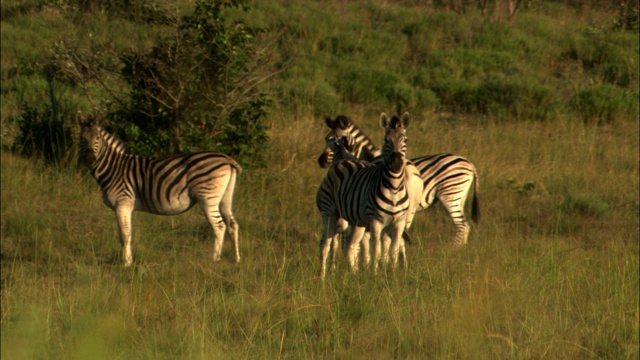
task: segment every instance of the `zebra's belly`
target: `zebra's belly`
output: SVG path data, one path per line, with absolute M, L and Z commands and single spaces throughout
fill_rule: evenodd
M 187 211 L 195 205 L 195 201 L 190 197 L 185 195 L 180 197 L 169 199 L 162 201 L 155 201 L 147 204 L 142 201 L 136 201 L 135 209 L 141 211 L 159 215 L 175 215 L 180 214 Z

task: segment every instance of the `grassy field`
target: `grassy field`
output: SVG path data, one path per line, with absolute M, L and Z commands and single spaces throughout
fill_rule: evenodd
M 349 275 L 344 258 L 324 285 L 318 278 L 318 244 L 322 223 L 314 204 L 315 192 L 324 172 L 313 163 L 322 146 L 322 120 L 308 116 L 292 122 L 274 118 L 272 166 L 267 170 L 246 170 L 240 176 L 234 211 L 241 227 L 242 264 L 233 264 L 228 241 L 220 264 L 211 264 L 212 235 L 204 217 L 197 209 L 176 217 L 161 217 L 138 213 L 134 220 L 136 266 L 122 269 L 116 258 L 119 249 L 115 216 L 102 203 L 98 187 L 87 173 L 58 171 L 4 152 L 2 156 L 2 353 L 3 359 L 49 358 L 159 359 L 226 358 L 469 358 L 638 358 L 638 125 L 632 122 L 613 126 L 593 126 L 574 122 L 456 125 L 434 118 L 416 118 L 409 132 L 412 156 L 445 149 L 468 156 L 479 167 L 483 221 L 473 228 L 468 247 L 457 252 L 451 245 L 453 230 L 444 211 L 437 207 L 418 214 L 408 249 L 409 270 L 387 271 L 375 278 L 369 271 Z M 373 138 L 379 141 L 374 119 L 363 119 Z
M 2 359 L 207 359 L 228 358 L 453 359 L 637 359 L 640 354 L 640 245 L 640 194 L 638 96 L 638 33 L 610 30 L 615 13 L 595 7 L 565 7 L 561 2 L 531 1 L 512 22 L 484 18 L 473 8 L 465 16 L 409 1 L 295 1 L 253 2 L 251 21 L 279 33 L 274 66 L 288 65 L 283 72 L 264 86 L 276 101 L 267 118 L 270 142 L 266 169 L 246 166 L 238 181 L 233 209 L 240 226 L 242 263 L 235 265 L 228 240 L 224 245 L 222 262 L 212 265 L 213 235 L 199 208 L 171 218 L 139 213 L 134 214 L 134 267 L 122 268 L 115 215 L 102 202 L 99 187 L 86 170 L 67 164 L 56 166 L 18 155 L 21 123 L 25 122 L 25 107 L 46 115 L 50 88 L 41 71 L 54 44 L 107 46 L 115 55 L 132 46 L 147 46 L 165 27 L 140 23 L 105 11 L 81 12 L 70 1 L 2 1 L 2 121 L 0 254 Z M 439 204 L 417 215 L 410 233 L 413 241 L 407 248 L 408 270 L 350 273 L 343 257 L 324 283 L 318 278 L 321 220 L 314 197 L 326 171 L 317 166 L 316 159 L 325 146 L 323 114 L 351 116 L 380 146 L 382 134 L 377 122 L 381 111 L 394 112 L 400 105 L 414 116 L 407 132 L 409 157 L 444 152 L 460 154 L 476 164 L 480 177 L 481 222 L 473 225 L 467 248 L 453 248 L 454 227 Z M 61 82 L 54 87 L 59 113 L 70 115 L 64 124 L 76 132 L 71 115 L 91 108 L 80 89 Z M 174 2 L 185 12 L 194 5 L 191 0 Z M 95 90 L 94 97 L 106 102 L 108 94 Z

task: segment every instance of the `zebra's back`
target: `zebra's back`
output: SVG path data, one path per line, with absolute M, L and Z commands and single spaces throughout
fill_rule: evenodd
M 477 177 L 475 166 L 468 160 L 462 156 L 446 153 L 441 154 L 434 154 L 411 159 L 418 170 L 423 181 L 424 185 L 423 207 L 426 208 L 438 201 L 437 193 L 450 193 L 452 194 L 467 191 L 470 185 L 470 182 L 474 182 Z
M 135 209 L 161 215 L 175 215 L 188 210 L 201 199 L 214 192 L 224 192 L 232 175 L 234 178 L 241 172 L 241 168 L 235 160 L 222 153 L 209 151 L 176 155 L 165 157 L 151 158 L 135 157 L 128 172 L 135 200 Z

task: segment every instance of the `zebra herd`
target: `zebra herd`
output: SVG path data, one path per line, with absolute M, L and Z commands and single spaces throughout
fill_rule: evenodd
M 339 247 L 338 235 L 351 228 L 346 254 L 352 271 L 358 270 L 358 260 L 361 246 L 365 264 L 370 262 L 369 243 L 372 239 L 374 254 L 374 272 L 390 258 L 395 267 L 401 254 L 406 268 L 405 238 L 416 211 L 425 209 L 440 201 L 448 212 L 456 228 L 454 244 L 460 246 L 467 243 L 469 225 L 463 208 L 472 187 L 472 220 L 478 221 L 478 176 L 474 165 L 463 157 L 451 154 L 434 154 L 411 159 L 406 158 L 407 129 L 411 120 L 409 113 L 391 117 L 382 112 L 379 122 L 384 131 L 384 143 L 381 150 L 377 149 L 369 138 L 347 116 L 339 116 L 335 119 L 326 118 L 325 123 L 331 129 L 325 138 L 326 147 L 318 159 L 318 164 L 329 169 L 318 190 L 316 202 L 323 219 L 323 235 L 320 243 L 321 279 L 325 277 L 328 258 L 332 252 L 331 266 L 335 267 L 335 257 Z M 115 212 L 120 233 L 124 266 L 132 265 L 132 215 L 135 210 L 163 215 L 175 215 L 187 211 L 197 203 L 202 208 L 214 232 L 213 262 L 219 261 L 225 232 L 233 239 L 236 263 L 240 261 L 239 242 L 239 227 L 233 216 L 232 205 L 236 179 L 242 170 L 235 160 L 220 152 L 206 151 L 162 157 L 144 157 L 128 153 L 123 142 L 96 124 L 94 117 L 81 121 L 80 151 L 91 173 L 100 186 L 105 204 Z

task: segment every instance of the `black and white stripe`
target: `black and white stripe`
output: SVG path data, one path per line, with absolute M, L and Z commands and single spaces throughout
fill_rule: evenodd
M 371 162 L 382 153 L 376 148 L 368 137 L 359 128 L 351 119 L 343 115 L 339 115 L 334 120 L 326 116 L 325 123 L 331 130 L 324 139 L 328 141 L 332 138 L 338 139 L 345 138 L 347 142 L 346 151 L 360 160 Z M 328 146 L 317 159 L 318 163 L 321 167 L 325 168 L 329 166 L 333 163 L 335 154 Z
M 435 154 L 410 159 L 418 171 L 423 182 L 424 188 L 419 209 L 426 209 L 439 201 L 445 208 L 449 214 L 456 229 L 454 244 L 460 246 L 467 243 L 469 230 L 469 224 L 465 214 L 464 207 L 472 186 L 474 190 L 472 200 L 472 221 L 479 222 L 479 206 L 478 195 L 479 183 L 476 168 L 470 161 L 461 156 L 453 154 Z M 347 137 L 347 150 L 362 159 L 369 159 L 377 155 L 378 151 L 373 144 L 370 138 L 355 125 L 352 120 L 344 116 L 340 116 L 333 120 L 325 120 L 327 126 L 331 129 L 327 137 Z M 322 167 L 330 166 L 333 155 L 331 149 L 326 148 L 317 160 Z
M 140 211 L 163 215 L 175 215 L 185 212 L 197 203 L 203 210 L 214 231 L 214 242 L 213 261 L 220 261 L 225 229 L 234 241 L 236 261 L 240 261 L 238 236 L 239 229 L 232 212 L 232 201 L 237 176 L 241 171 L 239 164 L 229 156 L 218 152 L 206 151 L 162 157 L 146 157 L 129 154 L 123 142 L 100 127 L 89 122 L 84 122 L 81 127 L 80 147 L 86 163 L 101 188 L 105 204 L 115 211 L 120 232 L 123 262 L 127 266 L 131 265 L 133 260 L 131 247 L 132 237 L 131 219 L 134 211 Z
M 406 112 L 400 119 L 396 116 L 390 119 L 384 112 L 380 120 L 385 132 L 385 144 L 382 151 L 382 161 L 371 163 L 346 159 L 336 163 L 329 170 L 319 189 L 317 197 L 317 205 L 323 216 L 324 233 L 321 243 L 321 278 L 326 275 L 326 263 L 330 249 L 337 250 L 337 243 L 334 239 L 336 235 L 336 224 L 341 217 L 354 227 L 351 243 L 347 254 L 352 265 L 354 265 L 359 243 L 368 225 L 373 237 L 374 245 L 374 268 L 378 267 L 378 262 L 381 257 L 381 235 L 384 227 L 388 227 L 387 231 L 391 237 L 390 242 L 392 260 L 396 264 L 410 205 L 410 197 L 405 185 L 406 149 L 406 137 L 405 130 L 410 121 L 410 115 Z

